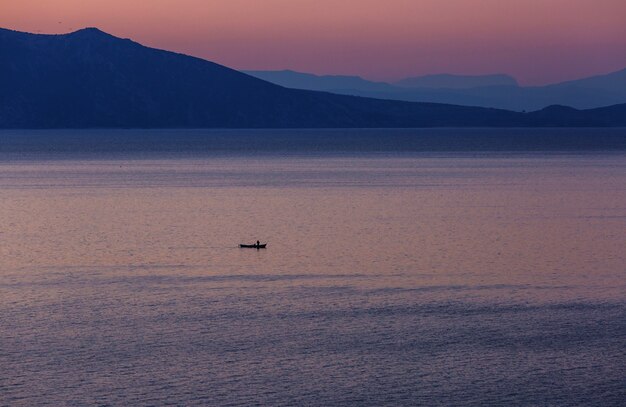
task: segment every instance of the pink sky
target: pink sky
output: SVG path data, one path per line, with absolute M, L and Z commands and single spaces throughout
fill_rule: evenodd
M 131 38 L 143 44 L 198 56 L 238 69 L 290 69 L 321 74 L 352 74 L 379 80 L 391 80 L 409 76 L 436 73 L 476 74 L 509 73 L 525 84 L 542 84 L 613 71 L 626 68 L 626 0 L 222 0 L 0 0 L 0 27 L 32 32 L 64 33 L 88 26 L 95 26 L 116 36 Z

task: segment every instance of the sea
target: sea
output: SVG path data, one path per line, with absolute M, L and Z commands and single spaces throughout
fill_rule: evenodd
M 626 405 L 626 129 L 170 130 L 0 130 L 0 406 L 613 406 Z M 239 243 L 267 243 L 267 249 L 240 249 Z

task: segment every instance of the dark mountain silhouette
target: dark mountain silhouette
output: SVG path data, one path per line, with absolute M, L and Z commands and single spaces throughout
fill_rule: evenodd
M 0 29 L 0 128 L 15 128 L 164 127 L 282 128 L 289 127 L 419 127 L 442 126 L 527 126 L 542 123 L 553 126 L 584 125 L 614 125 L 614 120 L 622 120 L 617 112 L 624 110 L 623 106 L 610 111 L 569 113 L 547 112 L 528 115 L 502 110 L 429 103 L 413 103 L 365 98 L 281 87 L 211 62 L 181 54 L 145 47 L 130 40 L 117 38 L 94 28 L 90 28 L 63 35 L 39 35 Z
M 530 122 L 539 127 L 557 127 L 561 126 L 565 123 L 572 127 L 626 127 L 626 104 L 619 104 L 600 108 L 584 110 L 580 110 L 569 107 L 557 105 L 550 106 L 541 110 L 525 114 Z
M 358 77 L 318 76 L 290 71 L 289 75 L 284 74 L 285 71 L 249 71 L 252 75 L 280 85 L 294 88 L 326 91 L 335 93 L 394 100 L 451 104 L 497 108 L 518 111 L 528 111 L 537 110 L 552 105 L 566 105 L 581 109 L 588 109 L 617 104 L 626 103 L 626 69 L 614 73 L 544 86 L 534 87 L 519 87 L 514 79 L 505 75 L 469 76 L 443 75 L 432 75 L 406 79 L 390 84 L 382 82 L 371 82 Z M 291 81 L 292 77 L 297 77 L 299 81 Z M 338 81 L 342 78 L 350 78 L 350 80 Z
M 491 126 L 523 123 L 523 118 L 511 112 L 445 105 L 404 103 L 337 95 L 284 88 L 202 59 L 145 47 L 130 40 L 117 38 L 94 28 L 90 28 L 63 35 L 38 35 L 5 30 L 0 31 L 0 127 L 33 127 L 37 128 L 72 127 L 401 127 L 424 126 Z

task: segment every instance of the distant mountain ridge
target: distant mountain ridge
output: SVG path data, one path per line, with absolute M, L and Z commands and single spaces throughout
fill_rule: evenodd
M 626 125 L 626 105 L 591 111 L 579 111 L 572 109 L 556 109 L 526 114 L 504 110 L 431 103 L 415 103 L 367 98 L 288 88 L 271 83 L 206 60 L 172 52 L 145 47 L 128 39 L 120 39 L 93 27 L 62 35 L 40 35 L 0 29 L 0 128 L 239 128 L 414 127 L 559 126 L 607 126 Z
M 495 86 L 518 86 L 517 80 L 511 76 L 503 74 L 481 75 L 464 75 L 442 74 L 437 74 L 433 75 L 428 75 L 406 78 L 392 83 L 394 85 L 407 88 L 435 88 L 458 89 L 469 89 L 478 87 Z
M 529 111 L 538 110 L 551 105 L 565 105 L 580 109 L 589 109 L 617 104 L 626 103 L 626 69 L 612 73 L 544 86 L 526 87 L 519 86 L 514 78 L 502 74 L 477 76 L 451 75 L 429 75 L 404 79 L 393 83 L 373 82 L 355 76 L 321 76 L 289 71 L 289 77 L 281 71 L 244 71 L 254 76 L 287 87 L 325 91 L 342 94 L 406 101 L 455 104 L 460 105 L 488 107 L 518 111 Z M 300 79 L 296 83 L 288 78 L 296 76 Z M 342 81 L 342 77 L 351 79 Z M 327 79 L 334 78 L 333 82 Z
M 247 74 L 282 86 L 291 88 L 324 91 L 328 91 L 340 89 L 359 89 L 367 91 L 391 91 L 395 88 L 389 83 L 369 81 L 357 76 L 333 75 L 322 75 L 324 76 L 298 72 L 290 70 L 284 70 L 280 71 L 241 71 Z

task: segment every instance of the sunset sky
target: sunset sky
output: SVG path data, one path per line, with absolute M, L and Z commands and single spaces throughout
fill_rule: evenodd
M 320 74 L 352 74 L 378 80 L 393 80 L 408 76 L 436 73 L 476 74 L 509 73 L 528 86 L 577 78 L 626 68 L 626 0 L 331 0 L 152 0 L 0 0 L 0 27 L 23 31 L 47 33 L 65 33 L 92 25 L 117 36 L 130 38 L 143 44 L 198 56 L 238 69 L 289 69 Z

